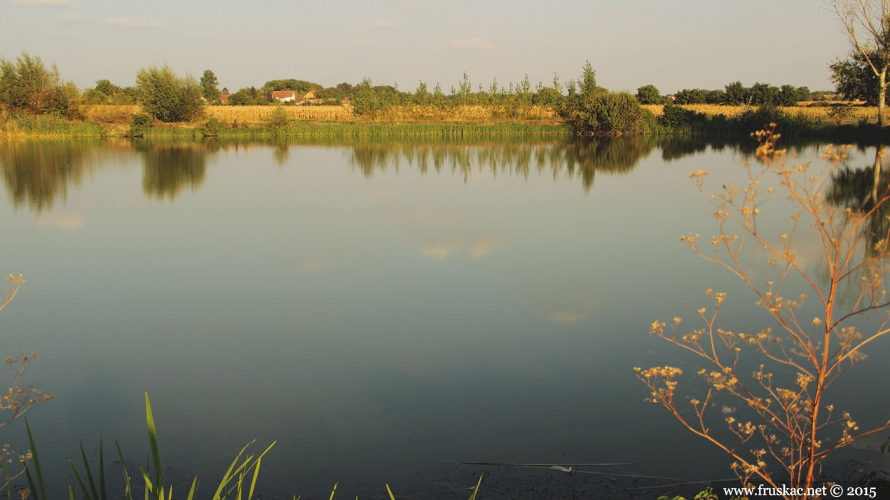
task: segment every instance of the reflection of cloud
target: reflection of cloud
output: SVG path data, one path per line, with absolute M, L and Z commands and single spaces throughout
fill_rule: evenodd
M 84 20 L 84 15 L 74 12 L 68 12 L 56 17 L 56 21 L 62 23 L 73 23 L 80 22 Z
M 159 28 L 164 25 L 158 19 L 141 19 L 124 16 L 119 18 L 106 18 L 105 23 L 108 26 L 120 28 Z
M 538 310 L 538 313 L 553 322 L 561 324 L 574 325 L 574 324 L 587 318 L 587 314 L 579 312 L 556 310 L 547 311 L 543 310 Z
M 370 46 L 374 44 L 373 40 L 369 39 L 361 39 L 356 41 L 356 45 L 361 46 Z
M 584 321 L 594 315 L 595 311 L 604 307 L 603 300 L 597 297 L 594 291 L 586 288 L 574 289 L 566 289 L 558 285 L 555 289 L 539 283 L 537 288 L 533 290 L 530 299 L 533 305 L 532 310 L 538 315 L 558 324 L 571 325 Z
M 492 49 L 495 49 L 496 47 L 492 42 L 482 39 L 478 37 L 474 37 L 469 39 L 453 39 L 451 43 L 453 47 L 460 48 Z
M 311 273 L 320 271 L 324 266 L 324 262 L 319 259 L 306 259 L 302 261 L 302 267 L 303 271 Z
M 435 260 L 445 260 L 465 251 L 474 259 L 480 259 L 486 257 L 496 249 L 504 245 L 506 240 L 502 235 L 492 235 L 476 238 L 467 238 L 457 237 L 448 239 L 427 241 L 420 241 L 421 252 L 424 257 Z
M 394 27 L 397 25 L 393 22 L 384 20 L 376 20 L 372 21 L 367 21 L 359 23 L 360 25 L 365 27 L 384 28 Z
M 82 228 L 85 226 L 85 220 L 82 216 L 74 214 L 59 214 L 54 216 L 46 215 L 39 215 L 36 219 L 36 224 L 40 227 L 48 227 L 52 226 L 67 232 L 72 232 Z

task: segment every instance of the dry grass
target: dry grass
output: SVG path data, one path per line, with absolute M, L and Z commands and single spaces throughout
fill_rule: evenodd
M 350 106 L 282 106 L 289 119 L 298 121 L 343 122 L 363 122 L 368 121 L 391 122 L 437 122 L 470 123 L 531 122 L 547 124 L 554 124 L 559 122 L 556 112 L 549 108 L 538 106 L 511 110 L 503 107 L 481 106 L 463 106 L 444 108 L 429 106 L 402 106 L 396 107 L 374 118 L 361 118 L 355 116 Z M 270 119 L 277 108 L 276 106 L 206 106 L 205 111 L 205 118 L 215 118 L 230 125 L 234 123 L 262 125 Z M 86 121 L 103 124 L 128 124 L 132 115 L 143 112 L 139 105 L 89 105 L 82 108 Z
M 817 106 L 806 106 L 780 107 L 779 109 L 790 116 L 800 116 L 811 119 L 834 120 L 840 119 L 850 122 L 857 122 L 864 119 L 869 121 L 877 118 L 877 107 L 855 106 L 848 107 L 846 113 L 839 117 L 833 107 Z M 710 116 L 722 115 L 728 117 L 734 117 L 754 108 L 747 106 L 730 106 L 706 104 L 697 104 L 695 105 L 681 105 L 681 107 Z M 643 107 L 651 112 L 656 116 L 663 115 L 663 105 L 644 105 Z
M 105 124 L 122 123 L 129 123 L 131 115 L 141 113 L 141 106 L 137 105 L 85 105 L 80 108 L 84 115 L 85 121 Z
M 242 123 L 262 123 L 270 119 L 277 108 L 276 106 L 206 106 L 204 115 L 209 118 L 215 118 L 230 124 L 235 122 Z M 294 120 L 321 121 L 354 121 L 354 116 L 351 107 L 339 106 L 282 106 L 281 108 L 286 112 L 289 119 Z

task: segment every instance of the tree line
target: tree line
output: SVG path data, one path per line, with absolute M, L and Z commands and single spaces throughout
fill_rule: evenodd
M 779 87 L 764 83 L 756 83 L 749 87 L 745 87 L 739 80 L 726 85 L 723 89 L 710 90 L 706 89 L 683 89 L 678 91 L 672 96 L 661 95 L 657 88 L 653 85 L 646 85 L 638 89 L 636 96 L 640 104 L 665 104 L 670 101 L 676 104 L 696 104 L 764 106 L 795 106 L 802 101 L 819 100 L 824 100 L 826 95 L 825 91 L 811 92 L 807 86 L 797 87 L 790 85 L 783 85 Z
M 663 96 L 653 84 L 640 87 L 635 94 L 609 91 L 597 85 L 594 71 L 589 63 L 584 66 L 580 78 L 562 84 L 558 75 L 546 86 L 542 83 L 533 86 L 527 75 L 517 83 L 500 84 L 496 78 L 486 86 L 471 82 L 465 72 L 457 85 L 452 85 L 446 93 L 438 82 L 432 88 L 422 80 L 414 91 L 404 92 L 395 85 L 375 85 L 368 77 L 355 85 L 344 83 L 328 88 L 310 81 L 293 79 L 269 80 L 261 88 L 245 87 L 230 95 L 226 88 L 221 89 L 213 71 L 206 69 L 200 79 L 177 75 L 169 66 L 144 68 L 137 71 L 135 86 L 118 86 L 105 79 L 97 81 L 95 87 L 81 93 L 73 83 L 63 81 L 56 67 L 47 69 L 39 57 L 23 53 L 14 62 L 0 58 L 0 108 L 7 113 L 53 114 L 71 119 L 81 119 L 78 104 L 140 104 L 150 116 L 146 118 L 167 122 L 192 121 L 202 117 L 204 105 L 220 103 L 224 94 L 228 94 L 227 102 L 232 105 L 278 104 L 271 93 L 281 90 L 292 90 L 299 96 L 312 91 L 321 103 L 342 104 L 347 99 L 358 116 L 379 117 L 396 107 L 423 106 L 443 109 L 464 106 L 488 106 L 494 108 L 494 117 L 519 118 L 532 107 L 548 108 L 582 134 L 612 134 L 637 132 L 645 116 L 640 104 L 716 104 L 762 106 L 791 106 L 801 101 L 821 97 L 806 87 L 780 86 L 758 83 L 746 88 L 740 81 L 730 83 L 720 90 L 684 89 L 671 96 Z M 834 63 L 831 67 L 839 92 L 846 96 L 856 96 L 876 88 L 866 60 L 854 53 L 849 61 Z

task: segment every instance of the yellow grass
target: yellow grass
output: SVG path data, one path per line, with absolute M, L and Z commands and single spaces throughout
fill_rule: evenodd
M 697 104 L 695 105 L 680 105 L 681 107 L 710 116 L 722 115 L 728 117 L 735 117 L 753 108 L 749 106 L 730 106 L 707 104 Z M 779 107 L 780 110 L 791 116 L 802 116 L 807 118 L 833 120 L 837 118 L 831 116 L 832 108 L 821 106 L 795 106 L 793 107 Z M 848 114 L 845 118 L 846 121 L 858 121 L 862 119 L 876 119 L 877 113 L 877 108 L 868 106 L 851 106 Z M 656 116 L 663 115 L 663 105 L 644 105 L 643 107 L 651 112 Z
M 215 118 L 228 123 L 261 123 L 270 119 L 277 108 L 276 106 L 206 106 L 205 111 L 206 118 Z M 351 107 L 339 106 L 280 106 L 291 120 L 328 121 L 354 120 L 354 116 Z
M 550 108 L 535 106 L 513 111 L 505 108 L 486 106 L 462 106 L 441 109 L 433 106 L 397 106 L 372 120 L 387 122 L 468 122 L 476 123 L 511 122 L 519 121 L 547 123 L 558 123 L 557 113 Z M 205 106 L 205 117 L 218 119 L 228 124 L 263 124 L 271 118 L 277 106 L 227 106 Z M 355 117 L 351 106 L 281 106 L 291 120 L 308 121 L 334 121 L 343 122 L 366 121 L 370 119 Z M 127 124 L 133 114 L 144 112 L 139 105 L 88 105 L 82 107 L 86 121 L 104 124 Z

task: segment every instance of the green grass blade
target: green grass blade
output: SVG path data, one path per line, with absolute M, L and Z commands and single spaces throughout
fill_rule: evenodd
M 156 427 L 148 394 L 145 391 L 146 418 L 149 436 L 150 449 L 154 471 L 154 475 L 156 479 L 157 498 L 163 498 L 163 470 L 159 450 Z
M 12 482 L 13 478 L 12 477 L 9 469 L 8 462 L 4 461 L 3 463 L 5 478 L 5 487 L 8 499 L 12 499 Z
M 96 487 L 92 472 L 89 466 L 89 462 L 84 450 L 82 441 L 80 444 L 80 450 L 82 455 L 82 459 L 85 467 L 85 475 L 89 483 L 91 492 L 92 493 L 91 498 L 97 500 L 99 500 L 99 496 Z
M 483 476 L 484 475 L 480 474 L 480 477 L 474 490 L 469 500 L 475 500 L 480 487 L 482 482 Z
M 132 493 L 130 476 L 129 475 L 126 467 L 126 463 L 119 444 L 115 436 L 114 441 L 115 445 L 121 465 L 125 481 L 125 487 L 124 498 L 128 500 L 133 500 Z
M 335 484 L 333 487 L 329 500 L 333 500 L 338 484 L 339 483 L 335 483 Z
M 104 451 L 103 440 L 100 433 L 99 456 L 99 472 L 100 494 L 100 500 L 107 500 L 107 492 L 105 475 L 104 456 Z
M 25 471 L 26 476 L 29 486 L 29 490 L 34 500 L 39 500 L 39 496 L 36 489 L 33 478 L 31 474 L 28 466 L 26 466 Z
M 75 494 L 73 485 L 69 485 L 68 488 L 69 500 L 75 500 Z M 10 499 L 12 498 L 10 497 L 9 497 Z
M 252 500 L 254 493 L 259 473 L 261 467 L 262 455 L 254 462 L 254 470 L 249 490 L 247 499 Z
M 199 477 L 195 476 L 187 497 L 187 500 L 194 500 L 197 490 L 198 482 L 198 478 Z
M 84 495 L 84 498 L 88 500 L 95 500 L 95 497 L 92 497 L 87 489 L 85 484 L 81 476 L 72 462 L 69 458 L 69 464 L 73 472 L 76 484 L 80 486 L 80 488 Z
M 49 498 L 46 493 L 46 486 L 41 465 L 40 464 L 38 453 L 33 438 L 33 436 L 28 423 L 27 418 L 25 418 L 25 425 L 34 464 L 37 475 L 38 485 L 40 489 L 40 498 L 47 500 Z M 34 491 L 32 486 L 32 494 L 36 494 L 36 491 Z
M 390 499 L 392 500 L 396 500 L 388 484 L 386 484 L 386 489 Z
M 231 464 L 221 480 L 216 491 L 213 496 L 211 500 L 220 500 L 222 497 L 222 493 L 225 488 L 232 479 L 234 475 L 233 471 L 240 458 L 247 448 L 252 442 L 244 446 L 239 452 Z

